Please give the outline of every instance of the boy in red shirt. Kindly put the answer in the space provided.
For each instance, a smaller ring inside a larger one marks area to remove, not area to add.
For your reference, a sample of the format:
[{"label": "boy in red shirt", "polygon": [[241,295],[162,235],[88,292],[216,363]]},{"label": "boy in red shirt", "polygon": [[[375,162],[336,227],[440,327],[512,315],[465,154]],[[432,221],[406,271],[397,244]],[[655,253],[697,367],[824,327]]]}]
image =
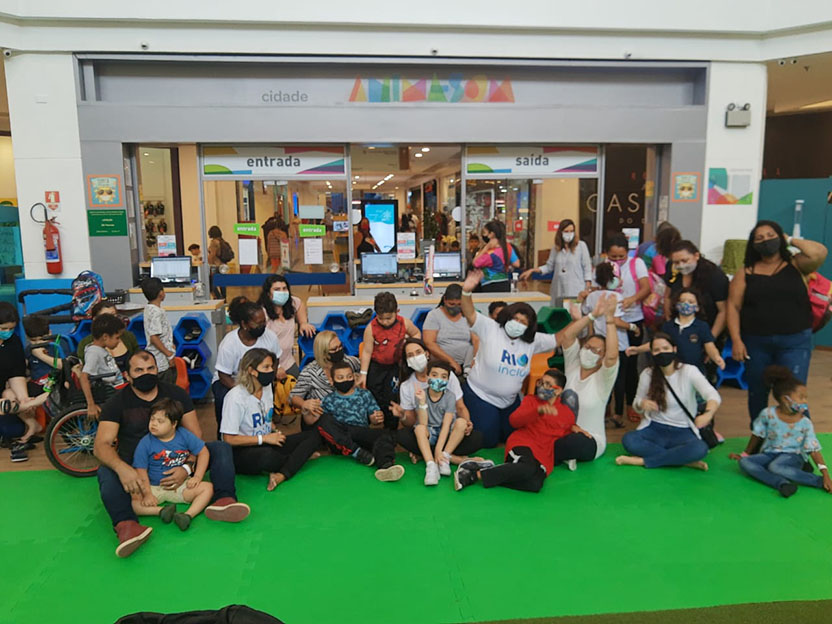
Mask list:
[{"label": "boy in red shirt", "polygon": [[554,451],[554,441],[575,432],[585,432],[577,426],[574,412],[560,400],[567,379],[561,370],[549,369],[537,382],[535,395],[527,395],[510,417],[510,423],[515,429],[506,442],[505,463],[498,466],[489,461],[481,462],[471,460],[461,463],[455,475],[455,489],[460,490],[481,480],[485,488],[501,486],[524,491],[539,492],[547,476],[552,470],[555,462]]},{"label": "boy in red shirt", "polygon": [[390,402],[397,399],[398,375],[404,341],[407,337],[421,338],[421,332],[412,322],[398,314],[398,305],[395,295],[389,292],[381,292],[374,297],[375,318],[366,326],[363,339],[363,348],[360,359],[361,367],[357,387],[369,389],[384,414],[384,428],[396,430],[400,420],[390,412]]}]

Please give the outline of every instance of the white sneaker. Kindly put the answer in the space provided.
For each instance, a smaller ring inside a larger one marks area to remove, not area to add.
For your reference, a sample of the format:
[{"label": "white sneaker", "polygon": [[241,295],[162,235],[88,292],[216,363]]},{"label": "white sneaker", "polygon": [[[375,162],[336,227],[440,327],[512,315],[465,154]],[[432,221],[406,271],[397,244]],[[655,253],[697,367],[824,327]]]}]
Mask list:
[{"label": "white sneaker", "polygon": [[565,463],[567,467],[570,471],[575,471],[577,468],[577,460],[575,459],[570,459],[565,462]]},{"label": "white sneaker", "polygon": [[400,480],[406,471],[402,465],[395,464],[387,468],[381,468],[375,471],[375,476],[379,481],[388,482],[392,482]]},{"label": "white sneaker", "polygon": [[439,475],[448,477],[451,476],[451,471],[450,462],[444,461],[439,464]]},{"label": "white sneaker", "polygon": [[427,486],[433,486],[438,484],[440,479],[440,472],[437,464],[433,461],[427,463],[426,468],[424,483]]}]

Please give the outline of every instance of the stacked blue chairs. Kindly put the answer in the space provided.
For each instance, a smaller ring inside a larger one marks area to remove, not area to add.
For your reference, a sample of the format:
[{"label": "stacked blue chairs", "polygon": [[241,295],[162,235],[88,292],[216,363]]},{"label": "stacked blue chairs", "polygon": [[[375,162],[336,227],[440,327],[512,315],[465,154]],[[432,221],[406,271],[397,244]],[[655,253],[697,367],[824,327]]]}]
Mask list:
[{"label": "stacked blue chairs", "polygon": [[720,387],[724,381],[732,381],[736,383],[740,389],[747,391],[748,387],[744,362],[738,362],[732,358],[732,341],[728,339],[722,351],[722,356],[725,361],[725,369],[721,370],[717,367],[717,379],[716,388]]},{"label": "stacked blue chairs", "polygon": [[[205,340],[210,324],[206,317],[202,315],[185,315],[179,319],[173,330],[174,341],[177,346],[175,355],[184,359],[188,365],[188,378],[190,386],[190,396],[195,399],[203,399],[208,394],[211,385],[212,375],[206,366],[211,357],[212,353]],[[142,324],[142,338],[144,337]]]}]

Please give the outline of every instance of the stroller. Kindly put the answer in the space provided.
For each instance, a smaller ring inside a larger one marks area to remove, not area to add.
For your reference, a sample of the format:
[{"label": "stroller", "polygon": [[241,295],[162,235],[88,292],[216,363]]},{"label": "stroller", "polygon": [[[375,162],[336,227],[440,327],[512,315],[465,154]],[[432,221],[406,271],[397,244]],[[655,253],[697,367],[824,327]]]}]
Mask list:
[{"label": "stroller", "polygon": [[[43,440],[47,456],[56,469],[72,476],[81,477],[95,475],[99,464],[93,453],[93,448],[98,422],[87,414],[86,401],[80,387],[78,374],[80,361],[74,354],[75,346],[71,338],[59,335],[50,335],[40,343],[30,344],[35,348],[42,347],[50,350],[53,354],[55,364],[45,387],[48,397],[42,408],[48,421]],[[125,302],[126,291],[118,291],[109,295],[105,294],[101,277],[92,272],[84,271],[74,280],[70,289],[50,289],[21,291],[17,297],[25,313],[25,300],[27,296],[40,295],[70,295],[71,302],[38,311],[51,324],[79,323],[90,318],[91,309],[97,303],[105,299],[114,305]],[[92,392],[97,404],[103,404],[115,391],[104,379],[112,375],[90,376]],[[63,364],[57,366],[59,358]]]}]

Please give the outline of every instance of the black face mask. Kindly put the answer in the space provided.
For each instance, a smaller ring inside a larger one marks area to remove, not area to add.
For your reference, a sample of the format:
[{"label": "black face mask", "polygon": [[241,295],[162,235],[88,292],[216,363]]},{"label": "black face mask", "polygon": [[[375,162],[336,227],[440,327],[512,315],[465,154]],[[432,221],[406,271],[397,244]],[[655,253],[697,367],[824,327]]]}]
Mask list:
[{"label": "black face mask", "polygon": [[769,257],[778,253],[781,243],[779,236],[778,238],[769,239],[764,241],[753,243],[753,249],[759,253],[762,257]]},{"label": "black face mask", "polygon": [[251,327],[246,330],[250,337],[257,339],[261,337],[266,331],[266,325],[261,325],[263,326],[259,326],[251,328]]},{"label": "black face mask", "polygon": [[132,386],[139,391],[145,393],[152,391],[158,386],[158,377],[156,373],[147,373],[137,377],[132,380]]},{"label": "black face mask", "polygon": [[334,382],[333,387],[339,392],[343,394],[349,392],[353,388],[354,384],[354,380],[344,380],[342,381]]},{"label": "black face mask", "polygon": [[274,381],[275,377],[275,371],[267,372],[263,372],[257,371],[257,378],[260,385],[264,387],[271,386]]},{"label": "black face mask", "polygon": [[488,236],[483,235],[481,238],[483,242],[483,243],[487,243],[490,241],[490,237]]},{"label": "black face mask", "polygon": [[456,316],[460,314],[461,312],[461,307],[459,306],[445,306],[446,309],[448,313],[452,316]]},{"label": "black face mask", "polygon": [[663,367],[667,366],[673,363],[676,358],[676,354],[673,352],[661,352],[652,356],[654,360],[658,366]]},{"label": "black face mask", "polygon": [[338,363],[344,360],[344,351],[343,347],[339,347],[338,349],[329,353],[329,358],[331,363]]}]

